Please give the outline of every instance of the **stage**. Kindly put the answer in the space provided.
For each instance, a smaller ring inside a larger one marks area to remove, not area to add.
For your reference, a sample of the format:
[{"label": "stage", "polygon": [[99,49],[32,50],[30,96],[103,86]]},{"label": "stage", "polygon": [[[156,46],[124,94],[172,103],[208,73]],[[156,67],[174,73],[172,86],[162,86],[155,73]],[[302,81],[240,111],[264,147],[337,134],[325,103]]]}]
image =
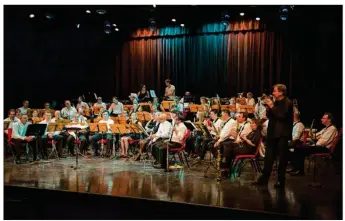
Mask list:
[{"label": "stage", "polygon": [[145,165],[141,162],[126,162],[125,159],[113,160],[98,158],[81,158],[79,163],[80,169],[74,171],[75,158],[69,157],[61,160],[50,160],[50,163],[14,165],[11,159],[5,159],[5,171],[4,175],[5,193],[5,219],[145,219],[256,219],[342,219],[342,193],[341,176],[336,174],[334,170],[329,170],[329,175],[321,176],[323,187],[319,189],[309,189],[308,184],[313,179],[310,173],[303,177],[291,177],[288,173],[285,191],[276,191],[273,187],[275,179],[271,179],[267,189],[250,186],[250,181],[254,180],[257,176],[249,166],[245,168],[240,178],[222,180],[218,185],[214,178],[204,178],[203,172],[208,163],[188,169],[166,173],[162,170],[153,168],[149,163]]}]

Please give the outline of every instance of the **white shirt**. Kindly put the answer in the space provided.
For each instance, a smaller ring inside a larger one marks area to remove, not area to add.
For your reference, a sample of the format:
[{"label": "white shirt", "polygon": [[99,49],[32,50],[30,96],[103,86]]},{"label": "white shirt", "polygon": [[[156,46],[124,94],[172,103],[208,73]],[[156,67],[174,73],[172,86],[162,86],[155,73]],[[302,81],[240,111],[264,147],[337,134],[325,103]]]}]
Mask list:
[{"label": "white shirt", "polygon": [[260,106],[258,102],[255,106],[255,117],[261,119],[267,119],[266,114],[266,107],[261,103],[260,102]]},{"label": "white shirt", "polygon": [[292,138],[293,141],[303,139],[302,134],[304,130],[305,127],[304,126],[302,122],[298,121],[294,123],[293,122]]},{"label": "white shirt", "polygon": [[158,130],[155,134],[155,136],[158,137],[153,139],[154,143],[158,138],[162,138],[164,139],[169,138],[170,132],[172,126],[170,122],[166,120],[162,123],[160,123]]},{"label": "white shirt", "polygon": [[23,116],[24,113],[25,114],[27,114],[27,110],[30,108],[19,107],[21,108],[18,108]]},{"label": "white shirt", "polygon": [[337,135],[337,128],[333,125],[329,125],[331,126],[326,127],[316,134],[317,140],[316,146],[325,146],[328,148],[330,148],[334,139]]},{"label": "white shirt", "polygon": [[249,122],[245,121],[246,122],[243,122],[239,124],[240,128],[238,133],[237,138],[236,140],[238,141],[242,139],[239,137],[243,136],[247,136],[252,130],[252,129]]},{"label": "white shirt", "polygon": [[71,106],[69,109],[66,107],[64,107],[61,111],[61,116],[67,117],[69,120],[73,120],[73,118],[75,114],[76,112],[77,114],[77,112],[76,108],[75,108]]},{"label": "white shirt", "polygon": [[250,98],[249,101],[247,98],[247,105],[252,105],[250,106],[255,107],[255,102],[254,98]]},{"label": "white shirt", "polygon": [[107,125],[108,130],[107,133],[112,133],[111,129],[110,124],[114,124],[114,121],[113,120],[109,118],[107,121],[103,120],[103,119],[98,122],[101,123],[106,123]]},{"label": "white shirt", "polygon": [[9,118],[4,119],[4,121],[9,122],[10,122],[8,128],[12,128],[12,124],[20,121],[19,120],[17,117],[13,117],[15,118],[12,120]]},{"label": "white shirt", "polygon": [[123,111],[123,104],[120,102],[117,103],[119,104],[112,103],[111,106],[110,106],[108,111],[111,113],[117,114],[121,114]]},{"label": "white shirt", "polygon": [[174,142],[182,144],[182,142],[186,134],[187,129],[183,122],[179,123],[179,124],[174,126],[176,129],[177,130],[173,132],[171,141]]},{"label": "white shirt", "polygon": [[237,122],[231,118],[230,118],[226,121],[222,122],[222,125],[225,124],[222,128],[220,133],[220,137],[218,141],[221,142],[227,139],[230,133],[233,126],[234,122]]},{"label": "white shirt", "polygon": [[170,85],[170,87],[166,87],[165,92],[165,94],[171,94],[168,96],[175,96],[175,86],[174,85]]},{"label": "white shirt", "polygon": [[13,123],[12,128],[13,129],[12,134],[12,138],[15,139],[19,139],[24,140],[26,131],[28,126],[28,125],[32,124],[30,122],[26,122],[26,124],[23,124],[20,120],[19,122]]},{"label": "white shirt", "polygon": [[102,107],[105,111],[106,109],[106,104],[102,102],[101,104],[97,103],[96,103],[92,106],[97,107]]},{"label": "white shirt", "polygon": [[[214,126],[218,132],[219,133],[221,130],[222,120],[219,118],[217,118],[215,122],[213,120],[212,122]],[[213,135],[217,135],[217,133],[214,131],[209,132]],[[212,127],[213,129],[213,126]]]},{"label": "white shirt", "polygon": [[267,135],[267,131],[269,120],[266,120],[262,125],[262,134],[265,138]]}]

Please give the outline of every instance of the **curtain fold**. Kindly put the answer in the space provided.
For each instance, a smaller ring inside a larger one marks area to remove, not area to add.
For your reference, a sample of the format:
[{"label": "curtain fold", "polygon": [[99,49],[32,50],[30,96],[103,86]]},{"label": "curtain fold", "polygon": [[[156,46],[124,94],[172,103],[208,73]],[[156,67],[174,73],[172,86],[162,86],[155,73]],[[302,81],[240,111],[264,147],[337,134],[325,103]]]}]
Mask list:
[{"label": "curtain fold", "polygon": [[[177,28],[171,29],[167,28],[154,32],[139,30],[133,36],[143,36],[147,34],[161,36],[156,38],[143,38],[133,39],[124,43],[122,50],[117,59],[116,84],[116,93],[121,97],[126,97],[129,93],[139,91],[139,84],[146,84],[147,88],[156,90],[157,96],[162,96],[164,92],[164,80],[168,78],[172,80],[178,95],[183,95],[187,90],[198,96],[214,96],[218,94],[222,96],[233,96],[237,93],[250,91],[257,95],[271,90],[272,85],[278,82],[288,84],[292,82],[288,52],[286,56],[282,54],[289,51],[284,46],[282,38],[277,34],[261,29],[264,25],[254,22],[240,22],[236,24],[230,24],[230,29],[237,30],[249,30],[236,32],[225,32],[219,33],[220,28],[224,28],[224,24],[205,25],[198,31],[209,33],[204,35],[182,35],[188,33],[187,29]],[[181,35],[174,37],[162,37],[168,35]]]}]

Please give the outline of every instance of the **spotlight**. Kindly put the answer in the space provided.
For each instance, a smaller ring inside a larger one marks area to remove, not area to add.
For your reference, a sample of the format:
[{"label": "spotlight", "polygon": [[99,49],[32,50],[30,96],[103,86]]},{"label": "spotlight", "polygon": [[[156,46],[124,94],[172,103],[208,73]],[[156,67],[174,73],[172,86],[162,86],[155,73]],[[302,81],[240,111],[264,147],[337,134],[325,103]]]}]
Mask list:
[{"label": "spotlight", "polygon": [[80,28],[80,24],[77,24],[77,28],[79,29]]},{"label": "spotlight", "polygon": [[105,21],[104,24],[104,31],[106,34],[110,34],[111,32],[111,27],[112,27],[110,22],[109,21]]},{"label": "spotlight", "polygon": [[244,16],[246,14],[242,12],[241,11],[240,16]]},{"label": "spotlight", "polygon": [[30,14],[29,16],[30,18],[34,18],[36,16],[34,14]]},{"label": "spotlight", "polygon": [[109,21],[105,21],[104,24],[105,28],[110,28],[111,26],[111,25]]},{"label": "spotlight", "polygon": [[280,15],[280,18],[282,21],[286,21],[288,19],[288,15]]},{"label": "spotlight", "polygon": [[153,7],[156,8],[156,6],[157,5],[153,4]]},{"label": "spotlight", "polygon": [[87,15],[88,14],[91,14],[91,11],[90,10],[86,10]]},{"label": "spotlight", "polygon": [[170,21],[175,22],[176,22],[176,18],[175,20],[174,18]]},{"label": "spotlight", "polygon": [[54,17],[55,16],[49,13],[47,13],[45,17],[49,20],[53,19]]},{"label": "spotlight", "polygon": [[117,28],[115,28],[115,31],[119,31],[119,29]]},{"label": "spotlight", "polygon": [[154,18],[150,18],[149,21],[149,25],[148,29],[152,31],[154,31],[156,28],[156,23]]},{"label": "spotlight", "polygon": [[181,28],[182,27],[186,26],[184,24],[180,24]]},{"label": "spotlight", "polygon": [[118,26],[116,24],[112,24],[114,28],[115,27]]},{"label": "spotlight", "polygon": [[284,13],[288,13],[289,12],[289,8],[285,6],[281,6],[279,9],[279,12]]},{"label": "spotlight", "polygon": [[111,31],[110,29],[106,29],[104,30],[105,34],[109,34],[108,35],[112,32]]},{"label": "spotlight", "polygon": [[256,20],[259,21],[260,19],[260,17],[256,17]]},{"label": "spotlight", "polygon": [[99,13],[98,14],[102,15],[106,14],[106,10],[100,9],[99,9],[95,11],[97,12],[95,13]]}]

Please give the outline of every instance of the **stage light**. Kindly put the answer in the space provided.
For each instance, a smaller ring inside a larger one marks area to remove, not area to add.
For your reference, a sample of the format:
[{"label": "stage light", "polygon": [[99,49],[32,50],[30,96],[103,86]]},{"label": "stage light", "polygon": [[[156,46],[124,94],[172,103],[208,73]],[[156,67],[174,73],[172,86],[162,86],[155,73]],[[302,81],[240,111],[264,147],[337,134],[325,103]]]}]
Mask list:
[{"label": "stage light", "polygon": [[286,21],[288,18],[288,16],[286,15],[280,15],[280,19],[284,21]]},{"label": "stage light", "polygon": [[87,15],[88,14],[91,14],[91,11],[90,10],[86,10]]},{"label": "stage light", "polygon": [[115,27],[118,26],[116,24],[112,24],[114,28]]},{"label": "stage light", "polygon": [[153,4],[153,7],[156,8],[156,6],[157,5]]},{"label": "stage light", "polygon": [[241,11],[240,16],[244,16],[246,14],[242,12]]},{"label": "stage light", "polygon": [[227,21],[223,21],[223,25],[226,26],[230,25],[229,24],[229,22]]},{"label": "stage light", "polygon": [[180,24],[181,28],[182,27],[186,26],[184,24]]},{"label": "stage light", "polygon": [[106,14],[106,10],[100,9],[99,9],[95,11],[97,12],[95,13],[99,13],[98,14],[102,15]]},{"label": "stage light", "polygon": [[149,25],[148,29],[152,31],[154,31],[156,28],[156,23],[154,18],[150,18],[149,21]]},{"label": "stage light", "polygon": [[106,34],[110,34],[111,32],[111,28],[112,26],[110,22],[109,21],[105,21],[104,24],[104,31]]},{"label": "stage light", "polygon": [[79,29],[80,28],[80,24],[77,24],[77,28]]},{"label": "stage light", "polygon": [[29,16],[30,18],[34,18],[36,16],[34,14],[30,14]]},{"label": "stage light", "polygon": [[45,17],[49,20],[53,19],[54,17],[55,16],[49,13],[46,13]]},{"label": "stage light", "polygon": [[256,17],[256,20],[259,21],[260,19],[260,17]]},{"label": "stage light", "polygon": [[175,22],[176,22],[176,18],[175,20],[174,18],[170,21]]},{"label": "stage light", "polygon": [[111,32],[111,30],[109,29],[105,29],[104,32],[109,35]]},{"label": "stage light", "polygon": [[115,31],[119,31],[119,29],[117,28],[115,28]]},{"label": "stage light", "polygon": [[288,13],[289,12],[289,8],[285,6],[281,6],[279,9],[279,12],[284,13]]}]

